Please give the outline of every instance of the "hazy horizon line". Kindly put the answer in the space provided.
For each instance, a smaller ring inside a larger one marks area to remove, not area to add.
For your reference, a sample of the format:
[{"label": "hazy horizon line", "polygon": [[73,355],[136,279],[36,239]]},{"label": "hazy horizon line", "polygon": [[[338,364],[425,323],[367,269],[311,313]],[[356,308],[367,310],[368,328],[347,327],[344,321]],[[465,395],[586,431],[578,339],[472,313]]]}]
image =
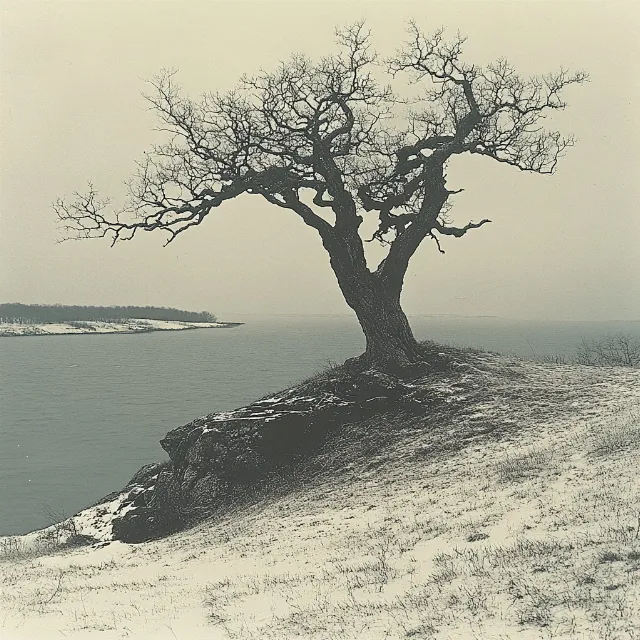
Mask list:
[{"label": "hazy horizon line", "polygon": [[[526,322],[587,322],[610,323],[640,323],[640,318],[589,318],[525,317],[512,316],[493,314],[467,314],[443,312],[439,313],[414,313],[406,312],[407,317],[459,318],[492,319]],[[225,312],[221,314],[215,311],[211,311],[216,316],[263,317],[351,317],[357,322],[355,314],[351,312],[313,313],[283,312],[279,313],[261,312]],[[100,305],[90,304],[72,304],[55,302],[51,303],[43,303],[10,301],[12,302],[0,302],[0,305],[7,304],[19,304],[27,306],[65,306],[94,307],[148,307],[176,309],[193,313],[194,309],[185,309],[164,304],[104,304]],[[219,320],[219,322],[230,322],[230,320]]]}]

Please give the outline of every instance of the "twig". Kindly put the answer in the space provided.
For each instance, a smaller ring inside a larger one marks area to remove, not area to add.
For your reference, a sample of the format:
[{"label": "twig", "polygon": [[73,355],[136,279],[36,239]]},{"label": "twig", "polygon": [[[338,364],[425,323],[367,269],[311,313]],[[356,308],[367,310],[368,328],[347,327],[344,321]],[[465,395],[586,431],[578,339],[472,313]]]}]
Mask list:
[{"label": "twig", "polygon": [[61,586],[62,580],[64,576],[64,572],[60,570],[60,572],[57,585],[54,591],[50,597],[46,600],[41,603],[43,604],[47,604],[51,602],[55,596],[59,593]]}]

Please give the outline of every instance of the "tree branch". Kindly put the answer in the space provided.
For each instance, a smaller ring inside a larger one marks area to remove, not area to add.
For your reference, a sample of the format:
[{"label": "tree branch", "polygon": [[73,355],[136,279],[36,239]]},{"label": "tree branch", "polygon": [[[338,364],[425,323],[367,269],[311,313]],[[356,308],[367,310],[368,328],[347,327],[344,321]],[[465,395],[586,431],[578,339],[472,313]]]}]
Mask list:
[{"label": "tree branch", "polygon": [[[380,79],[380,66],[370,43],[370,35],[361,22],[337,31],[338,52],[315,62],[296,54],[272,71],[245,78],[230,92],[205,94],[198,102],[183,96],[172,72],[165,72],[151,82],[152,94],[147,97],[168,140],[146,154],[129,184],[127,201],[116,210],[90,186],[87,193],[54,205],[63,229],[69,238],[110,237],[113,242],[132,239],[139,231],[165,230],[170,244],[180,233],[200,224],[217,206],[244,194],[258,194],[274,206],[289,209],[318,231],[332,258],[363,273],[367,266],[359,230],[365,211],[377,215],[378,226],[371,239],[389,245],[388,254],[373,274],[400,289],[410,258],[428,235],[442,253],[437,234],[460,237],[490,221],[472,222],[463,227],[449,226],[444,219],[450,196],[461,191],[446,189],[445,166],[454,155],[482,155],[524,171],[551,174],[574,139],[543,127],[546,114],[565,108],[564,90],[587,81],[586,73],[561,71],[541,76],[521,77],[504,59],[482,67],[463,61],[464,38],[459,35],[448,41],[441,30],[426,37],[414,22],[410,24],[408,41],[385,65],[390,77],[406,77],[416,94],[401,100]],[[336,214],[333,226],[315,212],[328,207]]]},{"label": "tree branch", "polygon": [[450,235],[459,238],[466,234],[469,230],[478,228],[492,221],[488,219],[484,219],[478,223],[470,222],[461,228],[446,226],[437,221],[434,222],[433,227],[437,232],[443,235]]}]

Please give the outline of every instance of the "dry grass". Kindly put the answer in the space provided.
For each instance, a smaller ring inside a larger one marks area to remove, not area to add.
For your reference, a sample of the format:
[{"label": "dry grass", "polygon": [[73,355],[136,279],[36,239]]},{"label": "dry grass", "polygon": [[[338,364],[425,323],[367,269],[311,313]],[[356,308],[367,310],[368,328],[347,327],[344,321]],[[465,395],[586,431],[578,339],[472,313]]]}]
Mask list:
[{"label": "dry grass", "polygon": [[605,429],[601,424],[595,427],[592,434],[595,441],[595,446],[593,453],[600,455],[610,455],[623,452],[629,450],[640,448],[640,413],[631,410],[629,413],[621,414],[614,424],[607,425]]},{"label": "dry grass", "polygon": [[516,454],[509,454],[495,464],[496,472],[502,482],[509,482],[520,481],[538,474],[539,475],[542,471],[551,469],[554,462],[554,453],[550,448],[544,449],[537,446]]},{"label": "dry grass", "polygon": [[[480,362],[464,384],[441,382],[444,407],[453,406],[447,422],[438,422],[442,412],[424,421],[399,415],[383,451],[347,457],[336,467],[341,450],[359,442],[347,434],[317,459],[333,470],[264,499],[239,505],[225,516],[164,540],[133,546],[116,543],[98,549],[70,550],[49,557],[9,552],[0,566],[0,636],[5,640],[36,640],[52,637],[158,640],[346,639],[541,640],[639,640],[640,623],[640,453],[637,442],[640,377],[638,373],[498,362],[505,371],[501,378]],[[493,382],[489,396],[484,380]]]},{"label": "dry grass", "polygon": [[[0,562],[22,561],[50,555],[93,544],[98,541],[91,536],[81,533],[73,518],[60,518],[59,522],[54,522],[47,528],[28,536],[9,536],[0,538]],[[52,520],[57,515],[52,513]]]}]

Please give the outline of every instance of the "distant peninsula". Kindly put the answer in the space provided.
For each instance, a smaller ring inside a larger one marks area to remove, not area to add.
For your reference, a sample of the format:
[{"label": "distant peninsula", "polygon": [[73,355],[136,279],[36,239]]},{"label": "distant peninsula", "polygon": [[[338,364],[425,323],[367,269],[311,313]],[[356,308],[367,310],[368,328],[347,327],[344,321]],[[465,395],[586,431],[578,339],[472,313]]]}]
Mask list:
[{"label": "distant peninsula", "polygon": [[0,303],[0,337],[85,334],[128,333],[143,333],[155,331],[171,331],[207,328],[233,328],[244,323],[218,321],[215,315],[207,311],[196,312],[164,307],[138,306],[116,306],[102,307],[94,306],[42,305],[30,305],[18,303]]}]

